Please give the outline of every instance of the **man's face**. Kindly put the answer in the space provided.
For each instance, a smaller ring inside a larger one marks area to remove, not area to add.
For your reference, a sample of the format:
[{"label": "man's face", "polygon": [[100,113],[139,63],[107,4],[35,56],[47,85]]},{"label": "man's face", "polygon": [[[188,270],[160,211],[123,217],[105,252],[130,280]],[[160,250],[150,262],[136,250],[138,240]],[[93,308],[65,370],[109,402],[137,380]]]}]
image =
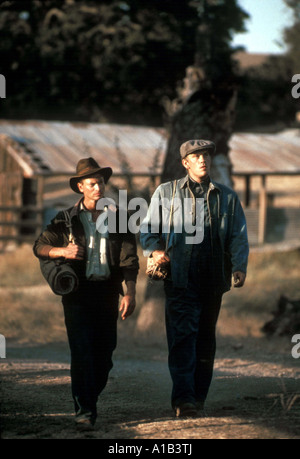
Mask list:
[{"label": "man's face", "polygon": [[198,152],[192,153],[182,160],[182,163],[191,177],[196,181],[200,181],[210,175],[211,161],[211,157],[208,151],[203,150]]},{"label": "man's face", "polygon": [[83,193],[85,199],[93,201],[97,201],[104,196],[105,188],[105,182],[103,177],[101,176],[94,176],[96,177],[87,178],[80,181],[82,182],[78,182],[78,187],[79,191]]}]

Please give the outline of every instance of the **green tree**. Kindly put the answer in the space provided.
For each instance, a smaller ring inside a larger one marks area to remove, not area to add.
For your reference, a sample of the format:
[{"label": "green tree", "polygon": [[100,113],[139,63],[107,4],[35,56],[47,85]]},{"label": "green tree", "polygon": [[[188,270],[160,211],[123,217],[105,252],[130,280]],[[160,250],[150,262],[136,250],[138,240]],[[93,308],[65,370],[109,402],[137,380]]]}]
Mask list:
[{"label": "green tree", "polygon": [[[24,111],[25,116],[55,116],[93,120],[123,121],[141,123],[161,124],[163,111],[161,103],[163,97],[174,98],[177,81],[181,79],[185,68],[195,59],[195,52],[201,36],[204,32],[203,27],[211,27],[209,14],[201,23],[202,1],[162,0],[138,0],[82,1],[29,0],[25,1],[4,1],[0,7],[0,31],[3,38],[0,42],[2,72],[6,74],[11,97],[6,102],[11,114]],[[236,1],[228,0],[225,9],[219,4],[226,2],[210,1],[220,14],[215,26],[226,29],[227,14],[234,15],[233,5]],[[222,47],[218,32],[210,42],[205,43],[206,49]],[[213,72],[220,73],[221,63],[216,61]],[[223,60],[222,69],[226,73],[227,65]]]},{"label": "green tree", "polygon": [[285,28],[283,36],[284,41],[288,48],[287,53],[287,57],[291,60],[293,72],[295,74],[300,72],[299,61],[300,63],[300,50],[299,46],[300,36],[300,4],[298,0],[285,0],[286,5],[291,9],[293,17],[293,24],[289,27]]},{"label": "green tree", "polygon": [[291,60],[286,55],[274,55],[268,58],[266,62],[257,67],[248,68],[241,77],[241,84],[237,104],[235,130],[244,131],[263,130],[279,130],[294,123],[297,102],[292,97],[291,93],[292,85],[291,80],[293,73]]},{"label": "green tree", "polygon": [[247,69],[241,77],[241,82],[239,96],[237,104],[237,117],[235,126],[237,130],[269,129],[273,130],[277,130],[294,125],[296,112],[300,109],[300,99],[293,98],[291,94],[292,87],[296,84],[292,82],[293,74],[300,74],[299,60],[300,62],[300,51],[299,47],[300,37],[300,5],[298,0],[285,0],[286,5],[291,9],[293,22],[283,30],[283,41],[287,46],[287,51],[279,55],[272,55],[260,66]]}]

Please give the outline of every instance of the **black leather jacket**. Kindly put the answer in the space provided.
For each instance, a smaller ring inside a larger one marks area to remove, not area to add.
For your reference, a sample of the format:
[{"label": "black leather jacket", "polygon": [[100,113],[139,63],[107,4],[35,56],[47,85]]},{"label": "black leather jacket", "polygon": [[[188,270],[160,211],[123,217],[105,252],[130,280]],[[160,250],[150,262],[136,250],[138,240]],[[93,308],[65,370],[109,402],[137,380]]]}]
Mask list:
[{"label": "black leather jacket", "polygon": [[[111,279],[117,286],[120,293],[122,293],[122,281],[132,281],[136,282],[139,266],[137,251],[136,236],[129,231],[125,233],[119,233],[117,228],[116,233],[110,233],[108,241],[108,258],[111,274]],[[70,232],[66,222],[64,211],[60,211],[34,243],[33,250],[34,254],[39,258],[41,263],[49,261],[49,251],[54,247],[66,247],[69,243],[69,236]],[[72,226],[72,231],[75,239],[75,243],[85,248],[86,242],[83,226],[79,218],[80,200],[72,207],[66,210],[69,216]],[[72,267],[79,279],[79,283],[85,279],[85,260],[81,261],[77,260],[68,260],[68,264]],[[48,263],[49,269],[52,269],[52,265]],[[46,262],[43,270],[47,269]],[[116,221],[118,222],[118,208]],[[64,258],[59,261],[64,262]]]}]

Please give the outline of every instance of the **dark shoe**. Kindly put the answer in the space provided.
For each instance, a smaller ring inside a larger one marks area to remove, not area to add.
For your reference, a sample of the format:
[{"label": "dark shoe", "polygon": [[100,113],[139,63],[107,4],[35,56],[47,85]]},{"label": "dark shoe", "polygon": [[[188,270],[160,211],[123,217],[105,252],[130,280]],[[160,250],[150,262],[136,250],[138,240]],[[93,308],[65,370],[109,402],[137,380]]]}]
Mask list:
[{"label": "dark shoe", "polygon": [[197,411],[203,411],[204,409],[204,401],[196,401],[196,407]]},{"label": "dark shoe", "polygon": [[96,420],[95,418],[88,414],[80,414],[75,416],[75,421],[77,429],[78,430],[83,432],[84,431],[90,431],[94,430],[94,425]]},{"label": "dark shoe", "polygon": [[197,415],[197,410],[195,404],[188,402],[186,402],[174,407],[176,417],[193,417]]},{"label": "dark shoe", "polygon": [[207,412],[205,410],[204,405],[204,401],[196,401],[196,408],[198,413],[197,413],[199,417],[208,417]]}]

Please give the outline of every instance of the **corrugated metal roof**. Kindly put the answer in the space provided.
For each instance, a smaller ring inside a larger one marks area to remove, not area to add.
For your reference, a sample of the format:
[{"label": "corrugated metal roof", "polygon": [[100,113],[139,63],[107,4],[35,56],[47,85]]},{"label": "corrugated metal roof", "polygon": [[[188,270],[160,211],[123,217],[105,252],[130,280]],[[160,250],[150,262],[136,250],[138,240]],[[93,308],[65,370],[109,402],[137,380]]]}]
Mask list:
[{"label": "corrugated metal roof", "polygon": [[296,129],[284,131],[276,134],[262,134],[242,133],[234,134],[231,138],[229,143],[230,149],[230,158],[233,168],[233,174],[267,174],[300,174],[300,131]]},{"label": "corrugated metal roof", "polygon": [[[16,142],[21,147],[20,164],[23,167],[26,160],[31,174],[73,174],[79,159],[85,156],[93,156],[102,167],[108,165],[112,167],[115,175],[124,173],[124,163],[129,167],[129,173],[136,175],[148,175],[152,172],[160,175],[164,162],[167,143],[167,135],[165,129],[113,124],[85,123],[30,121],[2,121],[0,123],[0,134],[4,134]],[[300,131],[296,129],[273,134],[235,133],[230,140],[230,157],[233,167],[233,174],[300,174]]]},{"label": "corrugated metal roof", "polygon": [[27,158],[33,174],[73,174],[79,159],[83,157],[92,156],[97,160],[101,167],[108,165],[112,167],[115,174],[124,174],[124,167],[129,169],[132,174],[140,175],[146,175],[152,172],[160,173],[163,163],[167,140],[165,130],[157,128],[110,124],[28,121],[0,121],[0,134],[4,134],[21,146],[23,160]]}]

